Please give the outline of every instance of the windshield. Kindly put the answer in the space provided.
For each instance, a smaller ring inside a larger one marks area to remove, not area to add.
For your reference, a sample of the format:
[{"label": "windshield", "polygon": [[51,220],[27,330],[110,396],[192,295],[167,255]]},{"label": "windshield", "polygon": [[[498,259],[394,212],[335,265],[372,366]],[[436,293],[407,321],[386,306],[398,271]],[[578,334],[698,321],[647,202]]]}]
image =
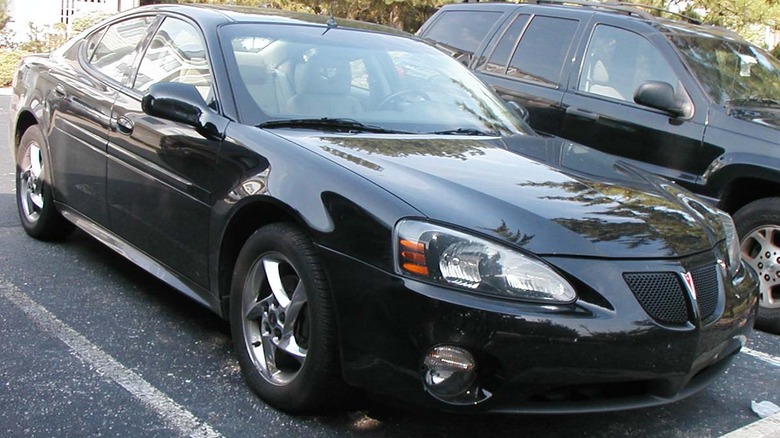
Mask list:
[{"label": "windshield", "polygon": [[671,36],[671,40],[683,55],[685,60],[712,100],[718,104],[771,101],[780,101],[780,62],[765,51],[747,43],[709,37],[685,36]]},{"label": "windshield", "polygon": [[324,124],[291,123],[287,125],[267,122],[288,120],[327,119],[354,125],[361,124],[389,131],[415,133],[512,135],[532,132],[497,96],[456,61],[425,43],[408,38],[347,29],[267,24],[235,24],[220,28],[220,36],[228,63],[233,65],[231,79],[234,94],[237,98],[242,123],[253,125],[297,127],[313,129]]}]

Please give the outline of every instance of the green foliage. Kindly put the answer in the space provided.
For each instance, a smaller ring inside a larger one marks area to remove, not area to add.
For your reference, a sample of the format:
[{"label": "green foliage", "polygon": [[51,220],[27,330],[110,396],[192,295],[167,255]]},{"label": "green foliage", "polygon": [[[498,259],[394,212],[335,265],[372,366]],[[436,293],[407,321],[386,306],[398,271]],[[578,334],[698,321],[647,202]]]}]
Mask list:
[{"label": "green foliage", "polygon": [[81,32],[85,30],[95,24],[113,15],[112,13],[100,12],[93,12],[88,14],[74,17],[71,26],[71,35],[76,35]]},{"label": "green foliage", "polygon": [[16,68],[24,55],[23,53],[17,50],[0,50],[0,87],[4,87],[10,85]]},{"label": "green foliage", "polygon": [[25,52],[34,53],[43,53],[50,52],[63,44],[67,41],[68,37],[67,27],[62,23],[58,23],[52,26],[36,26],[33,22],[28,23],[29,28],[28,33],[29,40],[19,45],[19,49]]}]

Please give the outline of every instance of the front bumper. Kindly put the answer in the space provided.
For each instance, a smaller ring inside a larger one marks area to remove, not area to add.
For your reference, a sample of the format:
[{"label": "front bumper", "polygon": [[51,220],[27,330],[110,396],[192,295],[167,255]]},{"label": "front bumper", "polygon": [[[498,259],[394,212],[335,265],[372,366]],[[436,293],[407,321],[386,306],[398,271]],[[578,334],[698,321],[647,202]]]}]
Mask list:
[{"label": "front bumper", "polygon": [[[566,306],[527,304],[473,295],[396,276],[340,254],[323,249],[323,257],[331,282],[337,315],[344,378],[347,383],[379,395],[425,407],[451,411],[553,413],[594,412],[652,406],[677,401],[704,388],[723,371],[745,341],[752,328],[757,300],[757,288],[754,276],[748,270],[739,281],[720,281],[721,295],[716,317],[672,326],[655,322],[644,310],[622,277],[623,272],[649,271],[688,271],[689,265],[698,263],[709,254],[679,261],[616,261],[546,258],[569,276],[579,293],[578,302]],[[467,349],[477,359],[477,383],[490,397],[465,407],[441,402],[426,391],[422,377],[422,360],[432,347],[439,345],[452,345]]]}]

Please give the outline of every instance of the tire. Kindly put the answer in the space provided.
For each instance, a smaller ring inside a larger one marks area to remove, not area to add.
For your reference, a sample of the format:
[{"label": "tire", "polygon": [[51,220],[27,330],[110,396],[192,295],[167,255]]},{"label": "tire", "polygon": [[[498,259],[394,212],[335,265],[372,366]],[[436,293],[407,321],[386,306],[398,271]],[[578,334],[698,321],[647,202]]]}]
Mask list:
[{"label": "tire", "polygon": [[52,189],[49,183],[48,165],[44,148],[46,143],[42,132],[38,125],[33,125],[26,130],[22,136],[16,158],[16,194],[18,211],[22,226],[26,233],[32,237],[41,240],[52,240],[64,238],[73,231],[74,225],[65,219],[56,209],[53,199]]},{"label": "tire", "polygon": [[243,374],[250,387],[265,401],[278,409],[291,413],[323,413],[336,407],[345,389],[340,372],[336,327],[330,292],[311,240],[301,231],[289,224],[271,224],[260,229],[250,236],[240,252],[233,275],[230,306],[230,323],[233,340]]},{"label": "tire", "polygon": [[747,204],[735,213],[733,217],[740,237],[743,259],[757,272],[760,279],[760,301],[756,323],[756,327],[765,331],[780,334],[780,198],[775,197],[761,199]]}]

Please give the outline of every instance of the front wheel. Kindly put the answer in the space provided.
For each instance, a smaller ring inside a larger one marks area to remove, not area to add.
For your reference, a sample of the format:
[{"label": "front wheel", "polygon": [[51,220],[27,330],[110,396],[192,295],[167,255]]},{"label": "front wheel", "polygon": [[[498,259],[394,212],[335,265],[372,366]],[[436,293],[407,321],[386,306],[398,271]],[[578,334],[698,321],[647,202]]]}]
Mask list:
[{"label": "front wheel", "polygon": [[759,329],[780,334],[780,197],[761,199],[750,203],[743,207],[734,214],[734,219],[741,242],[741,250],[743,259],[753,268],[760,278],[760,299],[756,325]]},{"label": "front wheel", "polygon": [[272,224],[257,230],[247,241],[239,254],[233,277],[230,307],[230,322],[233,339],[242,371],[250,387],[272,406],[291,413],[310,413],[323,411],[333,407],[333,401],[339,399],[343,385],[340,375],[335,320],[330,292],[312,242],[303,232],[288,224]]},{"label": "front wheel", "polygon": [[27,234],[35,238],[43,240],[62,238],[71,233],[74,226],[60,215],[55,206],[53,200],[52,189],[46,176],[47,164],[43,147],[45,140],[43,133],[37,125],[33,125],[26,130],[22,136],[16,159],[16,186],[18,211],[22,226]]}]

